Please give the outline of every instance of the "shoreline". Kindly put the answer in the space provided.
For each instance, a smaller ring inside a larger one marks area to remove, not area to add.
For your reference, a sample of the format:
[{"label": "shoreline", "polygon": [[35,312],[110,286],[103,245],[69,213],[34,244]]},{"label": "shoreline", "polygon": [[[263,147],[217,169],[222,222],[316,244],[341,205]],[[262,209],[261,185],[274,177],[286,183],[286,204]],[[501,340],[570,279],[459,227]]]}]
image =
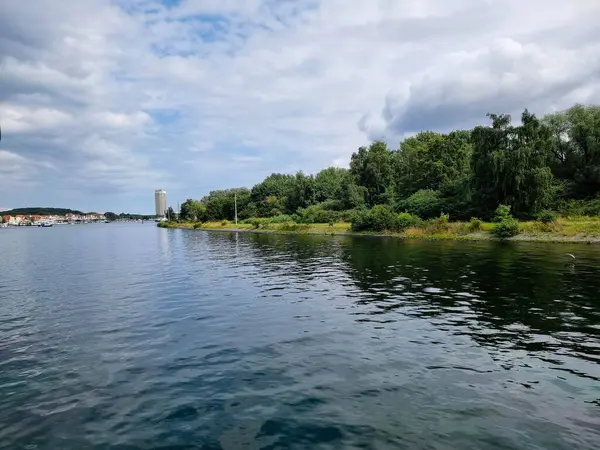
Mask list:
[{"label": "shoreline", "polygon": [[463,235],[447,234],[414,235],[403,233],[379,232],[353,232],[347,229],[310,229],[300,230],[262,229],[245,227],[211,226],[194,228],[194,224],[188,223],[170,223],[165,228],[170,228],[217,232],[229,232],[263,234],[290,235],[332,236],[371,237],[380,237],[416,240],[430,240],[479,241],[548,243],[563,244],[600,244],[600,236],[591,236],[583,234],[572,236],[565,236],[555,233],[531,234],[525,233],[506,239],[501,239],[493,236],[488,232],[482,231]]}]

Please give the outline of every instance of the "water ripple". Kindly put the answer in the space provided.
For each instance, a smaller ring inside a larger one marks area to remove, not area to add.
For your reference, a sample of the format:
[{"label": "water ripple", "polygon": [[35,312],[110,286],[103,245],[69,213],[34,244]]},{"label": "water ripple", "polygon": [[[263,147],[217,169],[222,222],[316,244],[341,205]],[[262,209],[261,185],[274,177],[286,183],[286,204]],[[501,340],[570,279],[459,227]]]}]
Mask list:
[{"label": "water ripple", "polygon": [[[124,449],[165,448],[241,449],[246,448],[446,448],[593,449],[600,440],[600,304],[600,257],[592,246],[503,245],[327,237],[258,235],[158,229],[151,225],[109,225],[9,230],[0,233],[0,247],[6,257],[0,260],[0,448]],[[560,259],[565,252],[577,252],[577,264]]]}]

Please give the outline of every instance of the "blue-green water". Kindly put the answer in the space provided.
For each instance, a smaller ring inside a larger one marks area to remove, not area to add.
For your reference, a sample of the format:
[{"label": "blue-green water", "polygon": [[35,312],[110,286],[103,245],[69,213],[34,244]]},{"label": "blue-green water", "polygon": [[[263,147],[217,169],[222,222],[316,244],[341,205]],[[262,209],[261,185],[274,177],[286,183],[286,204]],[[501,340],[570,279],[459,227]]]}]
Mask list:
[{"label": "blue-green water", "polygon": [[427,242],[374,238],[276,236],[159,229],[152,224],[110,224],[0,230],[0,449],[352,449],[600,449],[600,246]]}]

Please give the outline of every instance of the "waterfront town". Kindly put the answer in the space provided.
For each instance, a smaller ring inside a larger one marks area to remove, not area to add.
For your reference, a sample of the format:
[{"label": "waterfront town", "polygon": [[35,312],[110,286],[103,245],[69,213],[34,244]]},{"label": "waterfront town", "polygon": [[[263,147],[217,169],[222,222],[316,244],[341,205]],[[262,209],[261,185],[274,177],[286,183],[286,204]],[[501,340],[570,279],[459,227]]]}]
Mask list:
[{"label": "waterfront town", "polygon": [[104,214],[80,214],[68,213],[64,215],[6,215],[2,216],[1,221],[5,226],[47,226],[57,224],[71,224],[94,223],[103,222],[107,220]]}]

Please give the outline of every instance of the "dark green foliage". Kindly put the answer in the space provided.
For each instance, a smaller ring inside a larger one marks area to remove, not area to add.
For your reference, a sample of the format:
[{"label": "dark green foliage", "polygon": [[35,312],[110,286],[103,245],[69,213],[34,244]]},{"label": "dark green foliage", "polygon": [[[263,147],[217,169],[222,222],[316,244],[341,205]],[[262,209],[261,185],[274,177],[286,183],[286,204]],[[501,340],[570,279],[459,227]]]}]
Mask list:
[{"label": "dark green foliage", "polygon": [[[336,199],[340,202],[342,184],[348,175],[348,170],[342,168],[330,167],[317,173],[314,179],[315,198],[317,202],[324,202]],[[338,209],[343,209],[343,205],[342,207]]]},{"label": "dark green foliage", "polygon": [[536,117],[525,110],[522,116],[522,126],[511,126],[511,116],[489,114],[492,120],[492,127],[476,127],[472,133],[474,148],[472,163],[474,195],[479,211],[488,218],[493,207],[501,202],[511,205],[518,216],[525,217],[536,213],[551,202],[553,190],[553,176],[548,164],[549,153],[551,145],[551,136],[549,128],[542,124]]},{"label": "dark green foliage", "polygon": [[299,220],[297,221],[304,223],[322,223],[337,222],[341,220],[343,213],[338,211],[330,210],[324,208],[325,204],[321,204],[317,205],[312,205],[305,209],[300,209],[298,212]]},{"label": "dark green foliage", "polygon": [[[332,223],[349,220],[359,228],[376,218],[363,210],[379,205],[391,205],[396,212],[407,212],[424,220],[439,219],[442,213],[449,214],[453,220],[467,220],[474,216],[487,220],[491,219],[498,204],[508,204],[517,218],[533,218],[547,208],[564,214],[581,215],[600,214],[600,107],[576,105],[568,110],[539,119],[525,110],[518,125],[512,125],[510,116],[490,114],[492,125],[443,133],[424,131],[403,140],[397,149],[389,149],[385,143],[378,141],[359,149],[352,155],[348,169],[329,167],[312,176],[299,172],[294,175],[274,173],[250,189],[234,189],[212,192],[200,201],[204,208],[197,206],[192,199],[182,205],[181,218],[188,220],[234,220],[234,195],[237,195],[238,219],[267,218],[284,215],[297,223]],[[464,228],[476,229],[474,223]]]},{"label": "dark green foliage", "polygon": [[504,239],[509,238],[515,236],[519,234],[519,224],[517,220],[513,218],[510,213],[511,207],[507,205],[499,205],[495,213],[495,219],[497,223],[493,226],[492,233],[497,237]]},{"label": "dark green foliage", "polygon": [[422,221],[419,217],[406,212],[398,214],[397,221],[397,227],[398,231],[402,231],[408,228],[412,227],[416,227],[420,225]]},{"label": "dark green foliage", "polygon": [[367,148],[363,147],[359,148],[358,152],[352,155],[350,163],[350,171],[357,185],[365,188],[367,205],[371,207],[378,204],[389,204],[392,200],[392,154],[387,148],[386,144],[380,141],[376,141]]},{"label": "dark green foliage", "polygon": [[428,190],[419,190],[406,199],[400,202],[399,205],[400,209],[424,219],[428,219],[440,216],[442,208],[442,202],[440,194],[438,191]]},{"label": "dark green foliage", "polygon": [[185,221],[193,221],[191,222],[207,220],[207,208],[205,204],[200,201],[193,200],[188,198],[180,207],[180,214],[179,219]]},{"label": "dark green foliage", "polygon": [[389,205],[375,205],[372,209],[359,211],[352,222],[352,231],[375,231],[379,232],[389,230],[396,230],[398,227],[398,218]]},{"label": "dark green foliage", "polygon": [[519,234],[519,224],[517,220],[511,217],[512,218],[503,219],[494,225],[492,232],[496,237],[503,239],[509,238],[515,236]]},{"label": "dark green foliage", "polygon": [[567,110],[546,116],[543,120],[544,124],[551,130],[551,144],[550,165],[557,180],[564,182],[565,194],[569,197],[577,199],[591,198],[600,193],[600,106],[590,106],[576,105]]},{"label": "dark green foliage", "polygon": [[112,212],[106,212],[104,215],[106,219],[106,220],[113,221],[117,220],[118,218],[117,214],[116,214]]},{"label": "dark green foliage", "polygon": [[545,224],[549,224],[555,221],[557,217],[556,213],[554,211],[548,210],[543,210],[537,215],[537,219],[541,222]]},{"label": "dark green foliage", "polygon": [[0,215],[9,215],[13,216],[18,215],[56,215],[77,214],[79,215],[84,213],[78,210],[75,210],[63,208],[37,207],[29,207],[25,208],[17,208],[10,210],[0,211]]},{"label": "dark green foliage", "polygon": [[166,212],[166,217],[168,221],[172,221],[176,220],[176,214],[172,207],[168,207],[167,211]]}]

